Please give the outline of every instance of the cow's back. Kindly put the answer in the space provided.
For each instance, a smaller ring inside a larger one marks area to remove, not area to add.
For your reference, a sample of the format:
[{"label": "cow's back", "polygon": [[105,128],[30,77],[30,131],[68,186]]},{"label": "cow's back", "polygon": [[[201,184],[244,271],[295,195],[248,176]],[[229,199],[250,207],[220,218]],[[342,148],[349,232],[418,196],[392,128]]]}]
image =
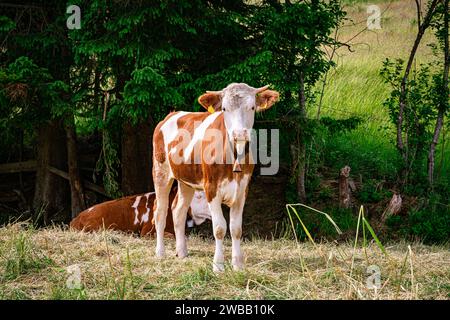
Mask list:
[{"label": "cow's back", "polygon": [[[135,208],[133,208],[138,196],[140,201],[143,195],[132,196],[109,201],[95,205],[88,209],[82,212],[70,223],[70,227],[78,230],[91,231],[100,230],[104,228],[125,231],[136,232],[140,228],[139,224],[134,224],[134,220]],[[143,204],[142,204],[136,208],[138,212],[142,210]]]},{"label": "cow's back", "polygon": [[[82,212],[74,219],[70,222],[70,227],[77,230],[92,231],[107,229],[138,233],[142,236],[155,233],[153,214],[155,206],[155,192],[126,197],[98,204]],[[174,234],[172,214],[170,208],[169,209],[165,231],[169,234]],[[170,197],[171,203],[176,195],[176,188],[173,188]]]}]

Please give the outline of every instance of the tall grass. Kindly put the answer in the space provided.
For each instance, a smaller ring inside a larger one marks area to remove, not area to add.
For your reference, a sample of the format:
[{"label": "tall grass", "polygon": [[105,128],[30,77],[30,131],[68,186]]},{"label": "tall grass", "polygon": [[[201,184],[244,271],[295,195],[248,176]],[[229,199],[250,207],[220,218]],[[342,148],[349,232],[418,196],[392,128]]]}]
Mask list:
[{"label": "tall grass", "polygon": [[[336,154],[326,159],[326,163],[336,167],[345,165],[349,165],[359,173],[364,172],[368,175],[388,176],[395,172],[395,163],[397,159],[395,147],[395,133],[394,128],[389,119],[388,110],[382,106],[391,91],[390,85],[384,83],[379,73],[384,59],[388,57],[407,59],[417,31],[416,10],[414,1],[405,0],[397,1],[387,1],[343,0],[349,18],[338,32],[338,39],[343,42],[353,39],[349,43],[355,52],[350,52],[346,47],[340,48],[334,58],[337,67],[329,71],[321,108],[321,115],[341,119],[357,115],[366,121],[356,129],[346,133],[332,137],[328,142],[330,152]],[[436,160],[438,177],[444,178],[450,174],[450,153],[449,132],[444,132],[441,137]],[[382,11],[381,22],[382,29],[361,31],[365,28],[368,15],[366,10],[369,4],[377,4]],[[426,45],[435,41],[432,31],[428,31],[425,35],[416,55],[415,65],[428,62],[432,59],[431,49]],[[312,106],[309,110],[309,116],[315,118],[317,114],[317,106]],[[323,85],[319,83],[317,89]],[[443,143],[444,138],[448,143]],[[359,33],[358,37],[352,38]]]},{"label": "tall grass", "polygon": [[52,265],[53,261],[48,257],[35,248],[30,238],[33,231],[32,225],[24,231],[14,235],[12,238],[5,242],[4,246],[0,252],[0,262],[3,266],[3,272],[0,277],[9,280],[15,279],[25,274],[39,271],[40,270]]}]

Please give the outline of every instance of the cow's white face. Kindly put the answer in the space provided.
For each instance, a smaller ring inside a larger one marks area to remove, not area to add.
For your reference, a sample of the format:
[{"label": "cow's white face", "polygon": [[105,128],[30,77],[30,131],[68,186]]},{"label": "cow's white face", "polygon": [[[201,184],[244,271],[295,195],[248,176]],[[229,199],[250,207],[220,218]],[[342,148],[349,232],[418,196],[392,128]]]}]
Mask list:
[{"label": "cow's white face", "polygon": [[222,111],[224,115],[225,126],[230,140],[246,142],[250,141],[251,129],[253,128],[255,113],[269,108],[279,99],[279,93],[271,90],[267,90],[268,86],[256,89],[243,83],[232,83],[222,90],[215,92],[208,92],[198,98],[199,103],[209,111]]},{"label": "cow's white face", "polygon": [[222,112],[224,112],[224,117],[225,125],[229,139],[236,141],[250,141],[250,132],[253,127],[256,107],[256,97],[254,89],[246,85],[235,84],[237,85],[227,87],[224,91],[222,99]]}]

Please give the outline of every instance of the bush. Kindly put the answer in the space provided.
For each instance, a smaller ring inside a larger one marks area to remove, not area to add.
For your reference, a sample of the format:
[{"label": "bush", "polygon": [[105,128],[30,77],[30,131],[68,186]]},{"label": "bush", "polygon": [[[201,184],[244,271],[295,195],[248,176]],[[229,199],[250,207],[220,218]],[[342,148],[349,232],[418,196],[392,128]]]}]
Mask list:
[{"label": "bush", "polygon": [[424,242],[429,243],[440,243],[448,241],[450,238],[450,213],[448,210],[449,209],[441,211],[438,210],[432,211],[423,210],[419,211],[412,211],[408,218],[408,230],[411,235],[417,236],[421,238]]},{"label": "bush", "polygon": [[393,216],[388,219],[386,223],[390,231],[397,232],[402,236],[419,238],[425,243],[429,244],[433,243],[444,243],[450,240],[450,211],[444,207],[442,210],[436,209],[430,209],[412,210],[406,219],[403,217],[397,216]]},{"label": "bush", "polygon": [[[313,238],[318,239],[324,238],[325,239],[335,239],[338,235],[337,231],[324,215],[302,208],[298,212],[303,222]],[[356,228],[357,222],[357,217],[352,209],[336,208],[329,208],[322,211],[328,213],[344,234],[349,231],[353,232]],[[299,239],[306,240],[308,239],[301,225],[296,220],[296,232]]]},{"label": "bush", "polygon": [[382,184],[382,183],[376,180],[372,179],[364,183],[361,189],[358,194],[358,199],[363,203],[375,203],[392,196],[392,194],[390,191],[383,189]]}]

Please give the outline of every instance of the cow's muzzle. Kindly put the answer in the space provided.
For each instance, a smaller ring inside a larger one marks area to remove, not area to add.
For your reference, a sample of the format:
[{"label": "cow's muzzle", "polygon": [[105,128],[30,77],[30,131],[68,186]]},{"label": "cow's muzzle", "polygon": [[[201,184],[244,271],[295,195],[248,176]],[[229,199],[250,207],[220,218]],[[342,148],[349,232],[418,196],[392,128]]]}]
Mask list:
[{"label": "cow's muzzle", "polygon": [[242,170],[240,164],[241,163],[243,158],[245,158],[245,149],[248,142],[248,140],[235,140],[234,143],[235,144],[236,156],[235,161],[233,167],[233,172],[241,172]]}]

